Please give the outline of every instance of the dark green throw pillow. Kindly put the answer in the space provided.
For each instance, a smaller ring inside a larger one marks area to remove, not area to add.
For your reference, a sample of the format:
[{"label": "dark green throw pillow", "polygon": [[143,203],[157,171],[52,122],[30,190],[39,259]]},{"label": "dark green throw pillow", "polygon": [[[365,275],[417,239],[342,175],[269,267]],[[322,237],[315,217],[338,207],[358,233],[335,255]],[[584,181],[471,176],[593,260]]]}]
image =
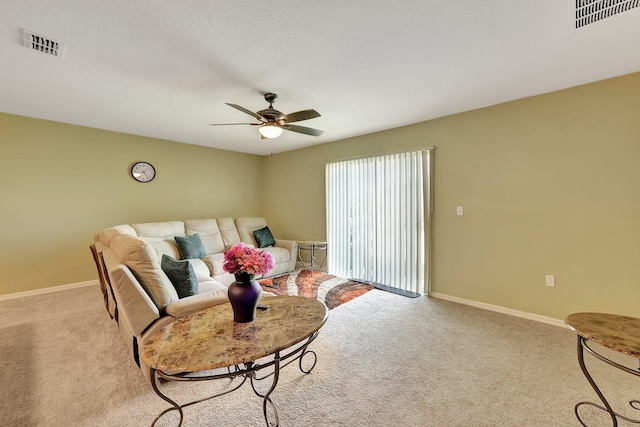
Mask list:
[{"label": "dark green throw pillow", "polygon": [[179,298],[195,295],[199,293],[198,281],[194,270],[189,261],[185,260],[179,261],[163,253],[161,261],[161,267],[173,285],[177,292]]},{"label": "dark green throw pillow", "polygon": [[207,255],[206,249],[202,243],[199,233],[196,233],[189,236],[175,236],[174,238],[177,244],[182,258],[185,259],[198,259],[203,257]]},{"label": "dark green throw pillow", "polygon": [[275,241],[273,236],[268,226],[264,227],[253,232],[253,233],[256,240],[259,248],[263,248],[268,247],[275,245]]}]

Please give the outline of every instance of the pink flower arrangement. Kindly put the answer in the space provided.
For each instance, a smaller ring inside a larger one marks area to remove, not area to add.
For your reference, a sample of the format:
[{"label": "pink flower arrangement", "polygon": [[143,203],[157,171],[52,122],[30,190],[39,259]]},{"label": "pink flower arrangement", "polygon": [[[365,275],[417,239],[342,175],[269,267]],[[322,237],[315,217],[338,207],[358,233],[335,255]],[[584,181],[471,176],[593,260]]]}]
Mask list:
[{"label": "pink flower arrangement", "polygon": [[271,271],[275,267],[273,257],[269,252],[256,249],[248,246],[241,242],[232,246],[224,255],[223,269],[232,274],[238,274],[245,273],[254,276],[260,274],[265,274]]}]

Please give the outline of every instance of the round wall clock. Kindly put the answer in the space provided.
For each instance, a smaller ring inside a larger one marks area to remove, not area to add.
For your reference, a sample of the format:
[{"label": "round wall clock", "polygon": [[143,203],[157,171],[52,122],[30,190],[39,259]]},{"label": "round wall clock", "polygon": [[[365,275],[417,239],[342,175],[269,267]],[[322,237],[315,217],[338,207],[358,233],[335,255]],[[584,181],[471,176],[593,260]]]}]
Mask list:
[{"label": "round wall clock", "polygon": [[154,167],[150,163],[141,161],[142,162],[135,162],[131,168],[131,174],[134,179],[140,182],[149,182],[155,178],[156,172]]}]

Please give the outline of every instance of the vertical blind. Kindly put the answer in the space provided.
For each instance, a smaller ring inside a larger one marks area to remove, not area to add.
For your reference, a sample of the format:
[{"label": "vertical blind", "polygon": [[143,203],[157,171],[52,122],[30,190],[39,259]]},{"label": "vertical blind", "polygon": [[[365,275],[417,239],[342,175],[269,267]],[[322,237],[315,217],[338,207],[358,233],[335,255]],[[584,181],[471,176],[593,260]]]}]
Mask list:
[{"label": "vertical blind", "polygon": [[429,218],[428,205],[429,200],[430,150],[424,150],[330,163],[325,166],[328,252],[328,267],[331,274],[373,282],[413,292],[425,293],[425,271],[428,265],[425,255],[425,218]]}]

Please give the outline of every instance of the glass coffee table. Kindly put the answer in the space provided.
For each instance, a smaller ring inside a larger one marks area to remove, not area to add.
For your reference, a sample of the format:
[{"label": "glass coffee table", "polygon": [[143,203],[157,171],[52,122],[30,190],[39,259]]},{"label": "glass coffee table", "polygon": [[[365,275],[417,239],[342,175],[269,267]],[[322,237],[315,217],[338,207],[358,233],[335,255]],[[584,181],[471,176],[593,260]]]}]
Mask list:
[{"label": "glass coffee table", "polygon": [[[179,426],[183,424],[183,408],[238,390],[248,379],[256,395],[262,397],[264,418],[267,426],[279,426],[277,409],[270,397],[278,382],[280,369],[297,360],[301,372],[308,373],[315,367],[317,355],[307,347],[318,335],[328,316],[327,306],[315,299],[296,296],[262,297],[260,303],[269,308],[257,311],[255,321],[247,323],[234,323],[230,304],[223,304],[190,314],[175,321],[152,335],[141,347],[141,360],[151,368],[151,383],[155,393],[173,406],[159,414],[153,422],[152,427],[164,415],[171,411],[179,411]],[[238,379],[239,383],[215,395],[180,405],[161,391],[163,381],[204,381],[227,378]],[[258,392],[255,383],[271,377],[271,384],[265,393]],[[268,407],[273,411],[274,424],[269,422]],[[304,363],[308,367],[303,367],[303,360],[307,355],[310,359]]]}]

